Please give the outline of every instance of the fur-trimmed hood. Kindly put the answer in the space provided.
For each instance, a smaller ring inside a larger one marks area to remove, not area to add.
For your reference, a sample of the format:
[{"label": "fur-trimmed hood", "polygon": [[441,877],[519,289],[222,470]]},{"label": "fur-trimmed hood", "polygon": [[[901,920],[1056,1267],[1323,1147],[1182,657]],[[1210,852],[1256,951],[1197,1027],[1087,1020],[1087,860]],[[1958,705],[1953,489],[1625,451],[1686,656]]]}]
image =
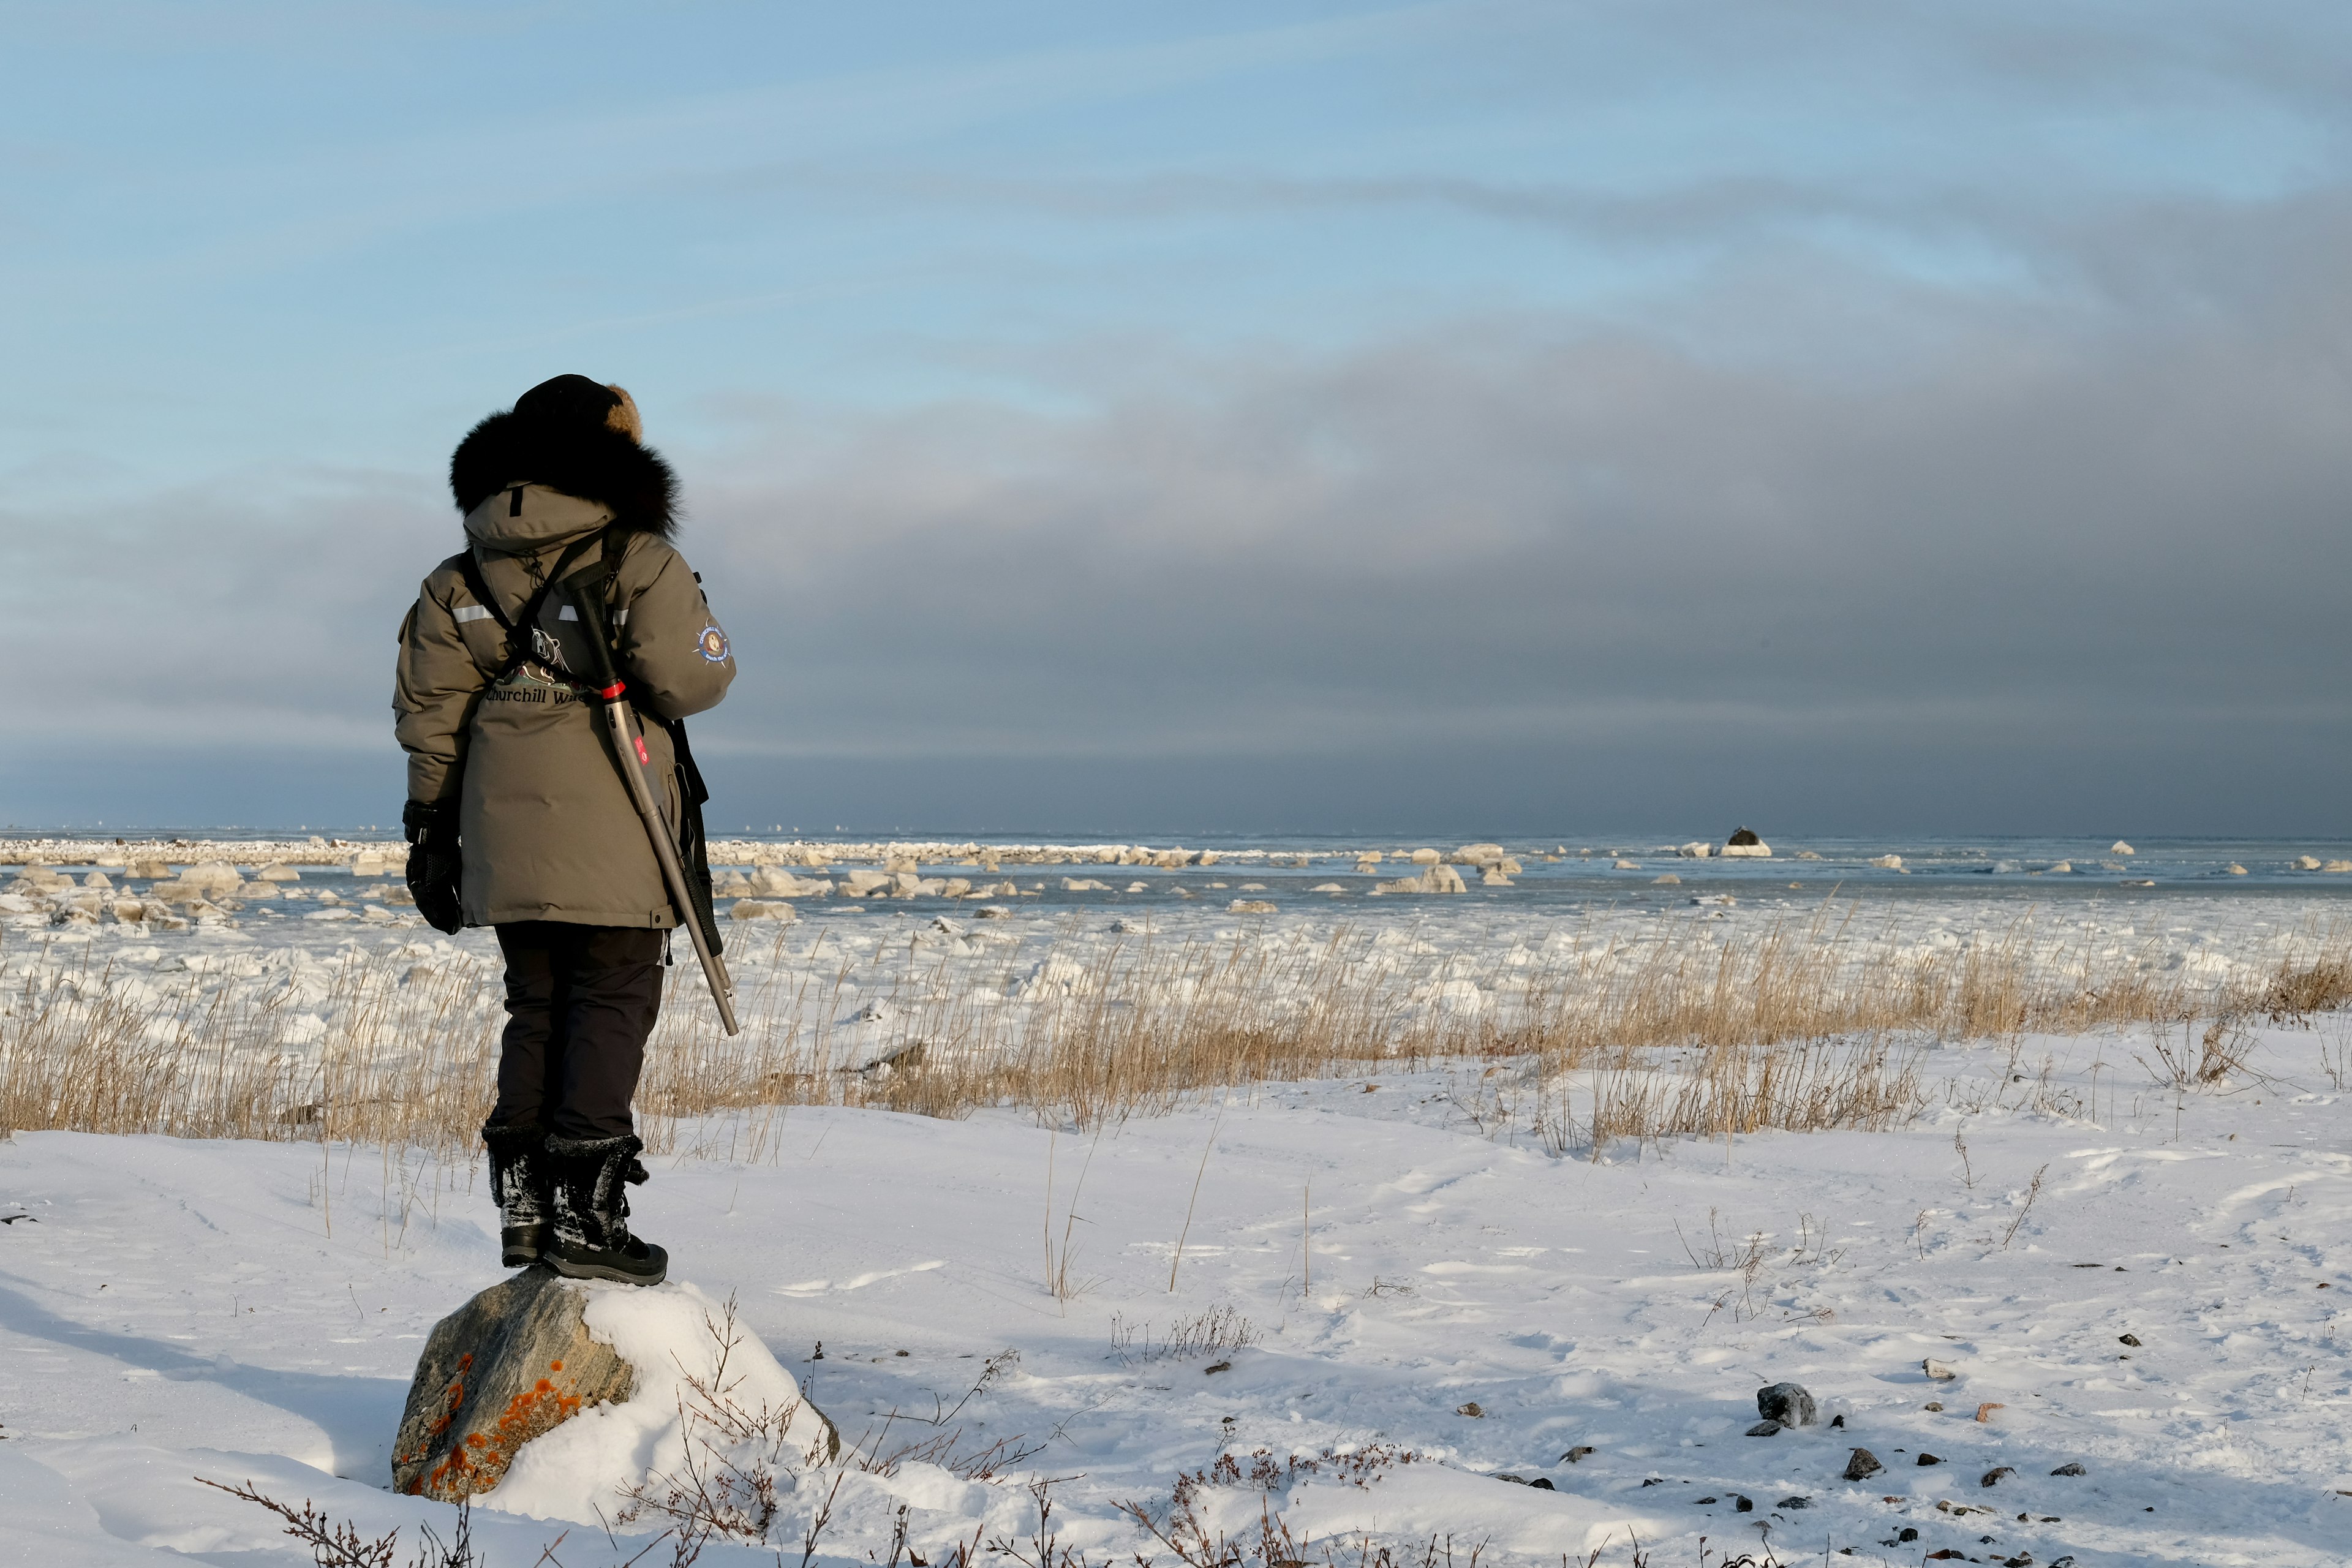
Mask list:
[{"label": "fur-trimmed hood", "polygon": [[614,427],[535,418],[507,411],[482,419],[455,449],[450,467],[451,491],[461,513],[470,513],[490,496],[517,485],[534,484],[604,506],[622,528],[669,539],[677,528],[677,481],[674,472],[657,452]]}]

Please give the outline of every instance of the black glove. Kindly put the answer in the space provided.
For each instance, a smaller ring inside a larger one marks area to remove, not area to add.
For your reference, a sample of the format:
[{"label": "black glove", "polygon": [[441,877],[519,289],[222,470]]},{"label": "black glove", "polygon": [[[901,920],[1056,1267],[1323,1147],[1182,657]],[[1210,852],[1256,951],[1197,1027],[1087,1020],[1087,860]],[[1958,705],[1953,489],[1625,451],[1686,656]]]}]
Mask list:
[{"label": "black glove", "polygon": [[404,878],[421,915],[432,927],[446,934],[455,934],[465,925],[460,897],[461,860],[457,808],[455,802],[431,803],[410,801],[404,807],[403,825],[410,848]]}]

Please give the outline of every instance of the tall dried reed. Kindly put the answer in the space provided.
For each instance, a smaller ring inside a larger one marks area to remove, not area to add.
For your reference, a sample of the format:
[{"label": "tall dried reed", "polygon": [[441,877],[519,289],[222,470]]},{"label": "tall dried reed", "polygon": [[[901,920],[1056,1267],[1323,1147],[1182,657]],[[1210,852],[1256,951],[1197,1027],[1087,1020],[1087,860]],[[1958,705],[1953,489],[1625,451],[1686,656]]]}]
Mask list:
[{"label": "tall dried reed", "polygon": [[[944,966],[908,948],[882,994],[861,974],[865,1005],[845,1017],[850,973],[775,949],[741,965],[743,1034],[725,1037],[699,992],[677,985],[652,1044],[637,1104],[655,1148],[767,1158],[785,1107],[850,1104],[952,1118],[986,1105],[1016,1105],[1085,1129],[1124,1116],[1158,1114],[1216,1088],[1507,1058],[1553,1100],[1547,1139],[1565,1147],[1633,1137],[1895,1124],[1924,1104],[1920,1052],[1928,1042],[2209,1019],[2301,1018],[2352,1001],[2352,946],[2331,931],[2296,943],[2267,973],[2217,984],[2139,954],[2035,951],[2027,924],[1970,947],[1906,952],[1855,936],[1852,910],[1730,938],[1704,925],[1677,925],[1649,939],[1562,940],[1532,964],[1524,952],[1493,957],[1483,973],[1445,981],[1388,962],[1379,943],[1344,930],[1318,947],[1262,938],[1050,947],[1042,962],[949,984]],[[156,1001],[147,984],[100,968],[37,969],[0,1003],[0,1128],[361,1142],[465,1152],[488,1108],[501,1014],[496,975],[470,963],[439,967],[354,951],[334,969],[333,994],[297,1014],[282,987],[229,983]],[[310,1013],[335,1019],[322,1040],[298,1037]]]}]

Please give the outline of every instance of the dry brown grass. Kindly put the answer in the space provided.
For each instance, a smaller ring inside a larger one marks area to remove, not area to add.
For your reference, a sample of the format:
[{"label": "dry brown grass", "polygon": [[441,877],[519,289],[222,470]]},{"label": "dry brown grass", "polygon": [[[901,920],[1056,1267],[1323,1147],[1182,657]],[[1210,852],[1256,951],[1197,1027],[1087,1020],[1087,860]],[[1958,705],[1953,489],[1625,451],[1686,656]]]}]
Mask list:
[{"label": "dry brown grass", "polygon": [[[1478,979],[1499,1004],[1446,1012],[1411,994],[1428,975],[1390,973],[1349,932],[1307,950],[1255,941],[1102,945],[1011,1005],[982,1005],[910,955],[892,984],[880,1029],[842,1027],[847,970],[825,975],[785,961],[744,964],[743,1034],[724,1037],[701,995],[679,983],[651,1047],[637,1105],[655,1148],[757,1160],[772,1155],[779,1117],[790,1105],[849,1105],[954,1118],[992,1104],[1033,1107],[1047,1120],[1088,1130],[1125,1116],[1160,1114],[1214,1089],[1462,1063],[1505,1065],[1548,1107],[1530,1120],[1560,1149],[1634,1138],[1897,1125],[1926,1103],[1922,1054],[1934,1042],[2209,1020],[2299,1019],[2352,1000],[2352,947],[2332,932],[2309,938],[2256,980],[2219,987],[2131,957],[2034,956],[2023,924],[1996,942],[1917,956],[1853,937],[1851,913],[1724,940],[1703,925],[1649,940],[1573,945],[1531,969],[1497,966]],[[501,1017],[496,977],[470,965],[439,969],[362,952],[341,965],[330,999],[304,1006],[339,1020],[323,1041],[297,1047],[284,994],[257,983],[142,1004],[144,987],[102,970],[52,971],[26,981],[0,1015],[0,1132],[46,1128],[469,1149],[488,1103]]]}]

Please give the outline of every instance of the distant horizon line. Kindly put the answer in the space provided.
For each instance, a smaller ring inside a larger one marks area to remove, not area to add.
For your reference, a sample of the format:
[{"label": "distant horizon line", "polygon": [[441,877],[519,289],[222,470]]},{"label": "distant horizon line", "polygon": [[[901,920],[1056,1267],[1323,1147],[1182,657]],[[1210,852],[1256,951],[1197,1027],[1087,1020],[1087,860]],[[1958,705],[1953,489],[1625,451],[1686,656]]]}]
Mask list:
[{"label": "distant horizon line", "polygon": [[[1574,849],[1640,843],[1654,849],[1696,842],[1719,843],[1728,837],[1682,837],[1645,828],[1570,834],[1507,829],[1472,833],[1374,827],[1118,831],[1022,827],[949,828],[897,825],[807,829],[787,826],[730,828],[709,825],[713,838],[820,842],[895,839],[933,842],[1013,842],[1073,846],[1115,845],[1177,847],[1186,840],[1423,840],[1428,847],[1451,847],[1483,842],[1549,842]],[[1903,840],[1956,844],[1967,841],[2059,843],[2078,840],[2100,854],[2116,841],[2154,845],[2217,844],[2258,845],[2352,844],[2352,836],[2327,834],[2036,831],[1966,831],[1868,828],[1829,832],[1785,831],[1778,841],[1794,844]],[[79,825],[0,824],[0,838],[162,840],[240,837],[260,839],[317,837],[401,839],[398,825],[196,823],[116,825],[94,823]]]}]

